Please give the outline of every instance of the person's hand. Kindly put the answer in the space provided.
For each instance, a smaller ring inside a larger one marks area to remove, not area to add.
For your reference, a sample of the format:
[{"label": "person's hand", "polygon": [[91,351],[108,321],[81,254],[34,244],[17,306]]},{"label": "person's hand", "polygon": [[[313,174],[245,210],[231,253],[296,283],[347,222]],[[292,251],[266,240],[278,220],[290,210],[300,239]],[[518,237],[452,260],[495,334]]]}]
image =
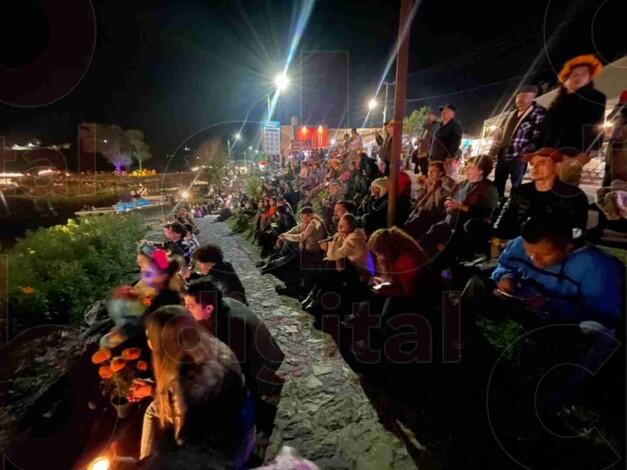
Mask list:
[{"label": "person's hand", "polygon": [[278,237],[278,240],[281,241],[285,241],[285,237],[284,234],[280,234]]},{"label": "person's hand", "polygon": [[457,210],[461,210],[463,208],[463,204],[460,203],[451,198],[447,198],[444,204],[446,208]]},{"label": "person's hand", "polygon": [[509,276],[503,276],[497,284],[498,289],[502,291],[506,292],[510,294],[514,294],[515,288],[515,281],[513,277]]},{"label": "person's hand", "polygon": [[545,308],[546,304],[546,299],[541,295],[539,294],[525,300],[526,307],[532,310],[542,310]]},{"label": "person's hand", "polygon": [[320,247],[323,251],[327,251],[328,249],[328,242],[326,241],[321,241],[320,243],[319,241]]},{"label": "person's hand", "polygon": [[130,402],[136,402],[146,397],[152,396],[153,392],[153,383],[142,379],[134,379],[129,391],[127,398]]}]

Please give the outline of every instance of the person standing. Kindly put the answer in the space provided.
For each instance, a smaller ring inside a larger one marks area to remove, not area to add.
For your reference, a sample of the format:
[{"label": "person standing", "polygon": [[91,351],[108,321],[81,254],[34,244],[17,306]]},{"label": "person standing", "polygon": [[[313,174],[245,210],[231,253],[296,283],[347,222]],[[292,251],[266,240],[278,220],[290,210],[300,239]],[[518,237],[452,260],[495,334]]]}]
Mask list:
[{"label": "person standing", "polygon": [[384,172],[384,176],[389,176],[393,135],[394,133],[394,120],[391,120],[384,124],[384,128],[386,133],[386,138],[384,139],[377,131],[375,135],[376,141],[380,148],[379,156],[385,166]]},{"label": "person standing", "polygon": [[512,188],[518,187],[522,182],[526,169],[525,155],[536,151],[543,147],[547,137],[548,131],[547,109],[534,102],[539,90],[534,86],[523,86],[518,91],[515,98],[516,108],[507,117],[498,133],[499,137],[496,146],[497,162],[495,173],[495,182],[500,198],[504,197],[507,178],[511,179]]},{"label": "person standing", "polygon": [[[602,63],[593,55],[582,55],[569,60],[564,66],[559,75],[560,89],[555,99],[549,107],[550,133],[549,146],[557,148],[569,159],[575,159],[580,167],[586,164],[597,155],[603,141],[600,135],[605,114],[606,96],[594,88],[593,80],[602,70]],[[579,181],[566,181],[575,185]]]},{"label": "person standing", "polygon": [[441,121],[435,130],[429,151],[429,157],[430,161],[440,161],[444,162],[448,173],[450,170],[452,162],[456,157],[460,148],[463,132],[463,127],[461,123],[455,119],[456,111],[456,106],[453,104],[449,104],[440,107],[441,113]]},{"label": "person standing", "polygon": [[420,172],[423,176],[428,177],[429,163],[429,150],[431,146],[433,135],[440,123],[437,119],[437,115],[433,110],[429,109],[426,114],[425,121],[422,126],[422,133],[419,139],[418,146],[412,155],[412,163],[414,166],[414,173],[416,174]]}]

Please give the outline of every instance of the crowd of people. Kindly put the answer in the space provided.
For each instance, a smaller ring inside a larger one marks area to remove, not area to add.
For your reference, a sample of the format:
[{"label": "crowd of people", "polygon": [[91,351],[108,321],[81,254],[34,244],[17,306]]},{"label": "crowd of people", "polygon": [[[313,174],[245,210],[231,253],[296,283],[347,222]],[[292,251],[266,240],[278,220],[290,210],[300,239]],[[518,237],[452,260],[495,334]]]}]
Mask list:
[{"label": "crowd of people", "polygon": [[[602,350],[624,330],[625,273],[623,264],[588,242],[588,199],[570,179],[600,146],[596,133],[585,134],[581,143],[581,129],[596,125],[603,116],[589,107],[590,99],[601,110],[604,102],[591,81],[598,72],[595,61],[578,58],[560,73],[562,91],[549,111],[534,102],[538,89],[524,85],[516,94],[516,108],[505,121],[496,147],[496,182],[490,179],[495,159],[487,154],[465,159],[464,176],[459,182],[451,177],[451,162],[458,154],[462,129],[451,103],[427,117],[417,150],[408,159],[420,176],[418,193],[412,194],[410,177],[401,162],[393,224],[388,227],[390,165],[394,123],[385,123],[386,137],[380,137],[379,162],[361,150],[361,139],[355,129],[341,145],[327,152],[318,151],[267,174],[258,201],[242,192],[230,198],[237,217],[250,223],[261,251],[260,273],[274,275],[286,284],[277,293],[297,297],[321,329],[333,323],[358,367],[378,350],[378,363],[413,363],[426,360],[424,347],[405,348],[388,340],[409,328],[437,330],[442,321],[443,291],[461,290],[460,336],[449,340],[460,357],[487,343],[476,323],[479,317],[516,320],[529,330],[544,325],[564,324],[579,325],[581,335],[567,338],[588,345],[581,366],[594,367]],[[142,243],[137,255],[142,277],[134,289],[150,300],[135,335],[143,337],[152,352],[152,380],[137,380],[129,397],[134,402],[151,395],[155,398],[144,416],[140,458],[149,460],[169,445],[173,447],[209,448],[242,469],[254,448],[256,432],[271,432],[272,401],[282,385],[275,372],[285,357],[265,326],[249,307],[244,286],[218,245],[200,245],[194,219],[205,214],[202,207],[182,208],[164,228],[165,243]],[[505,198],[505,180],[511,177],[512,189]],[[521,182],[528,165],[531,182]]]}]

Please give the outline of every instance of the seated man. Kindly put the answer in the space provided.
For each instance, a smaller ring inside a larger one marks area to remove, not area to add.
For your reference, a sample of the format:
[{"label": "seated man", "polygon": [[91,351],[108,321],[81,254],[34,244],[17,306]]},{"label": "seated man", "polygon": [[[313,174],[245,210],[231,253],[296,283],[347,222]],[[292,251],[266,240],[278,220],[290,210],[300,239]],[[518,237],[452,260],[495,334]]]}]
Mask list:
[{"label": "seated man", "polygon": [[525,156],[525,161],[529,162],[531,182],[523,184],[513,189],[501,212],[497,217],[494,224],[494,234],[501,239],[512,239],[518,236],[521,224],[530,217],[546,216],[550,217],[558,216],[573,229],[577,229],[583,234],[586,228],[588,213],[588,201],[586,195],[578,188],[561,181],[558,176],[559,169],[557,164],[563,160],[564,156],[558,149],[548,148],[543,148],[535,152]]},{"label": "seated man", "polygon": [[184,225],[178,222],[174,222],[170,224],[167,224],[164,228],[164,232],[169,240],[164,245],[164,249],[168,251],[173,255],[183,256],[186,263],[189,263],[191,255],[191,244],[185,239],[187,232]]},{"label": "seated man", "polygon": [[244,287],[231,263],[224,261],[222,249],[218,245],[208,244],[199,248],[192,254],[192,258],[201,274],[192,273],[189,280],[193,281],[201,278],[212,282],[221,292],[224,297],[232,298],[248,305]]},{"label": "seated man", "polygon": [[468,320],[477,313],[498,317],[509,316],[530,327],[550,323],[579,323],[592,320],[610,330],[615,330],[619,325],[624,314],[625,288],[625,269],[621,262],[590,245],[575,248],[570,227],[560,219],[554,218],[531,218],[522,227],[522,235],[514,240],[507,246],[499,259],[497,267],[488,282],[476,276],[470,280],[462,295],[463,312]]},{"label": "seated man", "polygon": [[189,284],[184,295],[185,307],[197,321],[232,349],[240,363],[248,388],[252,395],[257,413],[256,420],[261,431],[271,432],[273,426],[266,421],[268,404],[263,398],[278,394],[283,382],[275,373],[283,361],[284,355],[274,340],[266,325],[246,306],[236,300],[222,297],[222,293],[210,281],[202,279]]}]

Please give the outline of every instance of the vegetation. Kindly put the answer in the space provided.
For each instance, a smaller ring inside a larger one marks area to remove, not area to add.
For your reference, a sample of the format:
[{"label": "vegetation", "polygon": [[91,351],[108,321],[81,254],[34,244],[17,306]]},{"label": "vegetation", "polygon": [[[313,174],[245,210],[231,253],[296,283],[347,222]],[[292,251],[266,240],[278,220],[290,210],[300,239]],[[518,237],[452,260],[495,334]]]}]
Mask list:
[{"label": "vegetation", "polygon": [[430,109],[427,107],[423,107],[413,111],[409,116],[405,117],[403,124],[403,133],[407,134],[411,136],[416,136],[419,132],[426,118],[427,112]]},{"label": "vegetation", "polygon": [[8,300],[14,330],[37,324],[46,323],[68,324],[77,327],[82,325],[82,317],[86,308],[94,302],[105,298],[112,287],[130,281],[136,268],[135,254],[137,242],[146,234],[146,228],[138,214],[121,215],[109,215],[83,219],[78,222],[71,220],[66,224],[30,232],[8,254],[9,277]]}]

